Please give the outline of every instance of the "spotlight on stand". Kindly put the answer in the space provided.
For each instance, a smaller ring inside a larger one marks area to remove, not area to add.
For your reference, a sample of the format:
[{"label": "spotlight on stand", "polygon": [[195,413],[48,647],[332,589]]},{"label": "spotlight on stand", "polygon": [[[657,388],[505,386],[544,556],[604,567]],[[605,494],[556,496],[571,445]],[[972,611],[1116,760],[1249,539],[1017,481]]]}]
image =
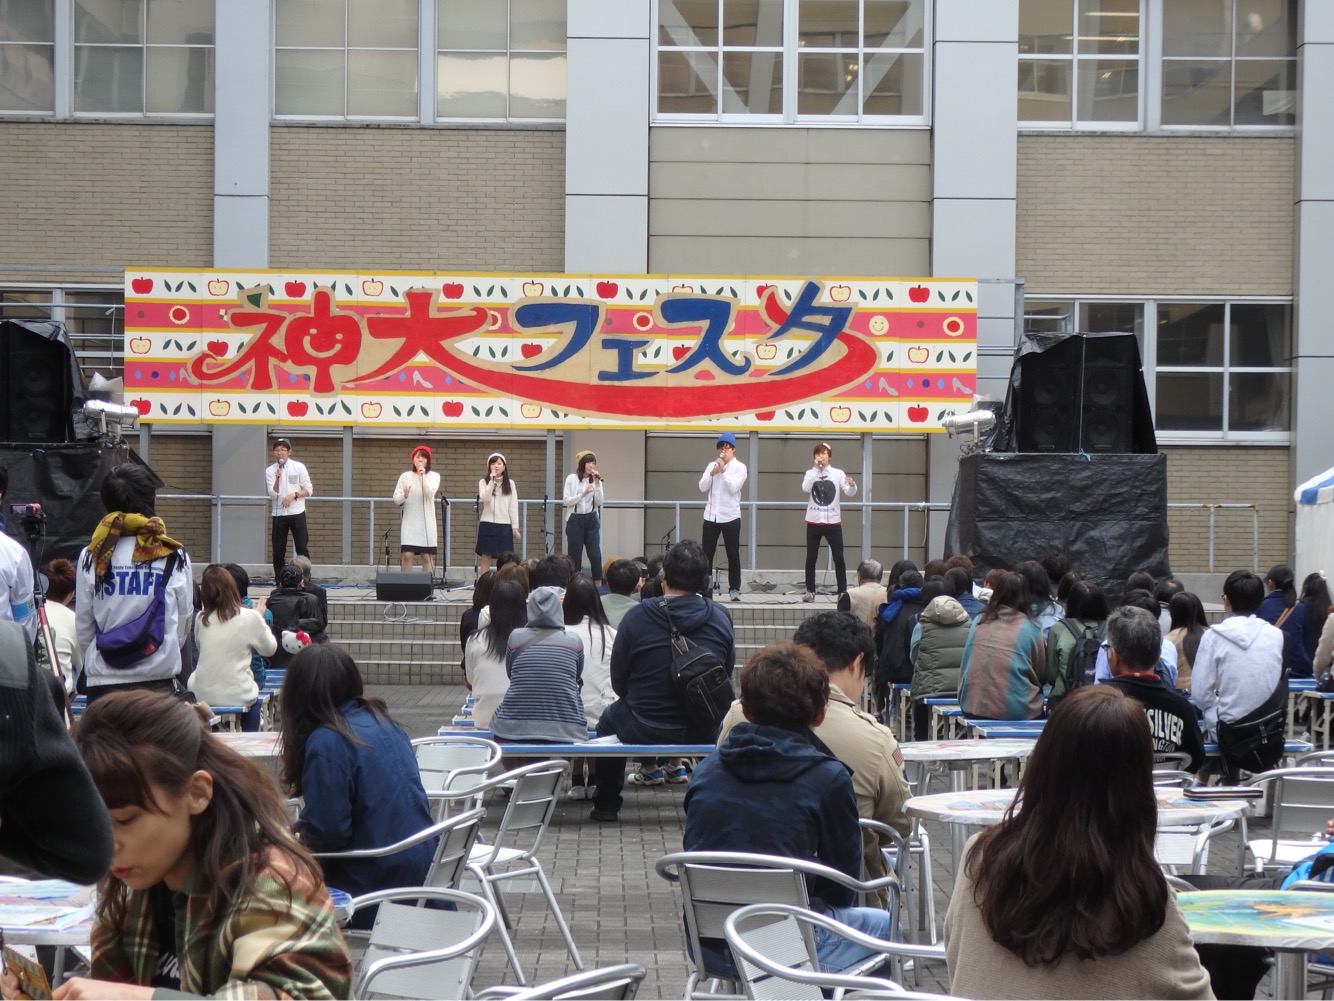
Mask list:
[{"label": "spotlight on stand", "polygon": [[125,430],[133,427],[140,415],[136,408],[100,400],[88,400],[83,407],[84,415],[99,422],[101,435],[105,437],[116,438],[122,437]]},{"label": "spotlight on stand", "polygon": [[981,449],[981,436],[995,426],[996,416],[994,412],[984,409],[979,409],[960,414],[950,415],[941,421],[950,438],[972,431],[972,439],[961,443],[962,454],[971,454]]}]

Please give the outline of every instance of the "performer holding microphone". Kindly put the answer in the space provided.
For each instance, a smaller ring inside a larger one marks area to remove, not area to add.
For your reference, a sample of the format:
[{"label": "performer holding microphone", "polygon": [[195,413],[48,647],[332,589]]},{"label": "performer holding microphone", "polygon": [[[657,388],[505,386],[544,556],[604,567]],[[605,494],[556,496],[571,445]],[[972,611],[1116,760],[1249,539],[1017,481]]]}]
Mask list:
[{"label": "performer holding microphone", "polygon": [[582,555],[586,548],[591,567],[590,576],[595,584],[602,583],[602,563],[600,545],[600,522],[604,497],[602,477],[596,468],[597,458],[593,452],[584,449],[576,454],[576,471],[566,477],[563,490],[563,505],[567,513],[565,527],[568,556],[573,560],[575,574],[582,573]]},{"label": "performer holding microphone", "polygon": [[741,577],[740,554],[740,494],[748,476],[747,466],[735,458],[736,438],[730,431],[718,435],[716,445],[719,450],[717,459],[705,468],[698,485],[701,492],[708,494],[703,521],[702,546],[710,565],[711,574],[719,536],[723,538],[728,560],[729,595],[732,601],[739,602]]},{"label": "performer holding microphone", "polygon": [[399,476],[393,495],[394,502],[402,508],[400,568],[405,572],[411,569],[414,555],[420,556],[423,571],[433,573],[437,543],[437,527],[434,506],[440,483],[440,474],[431,470],[432,451],[425,444],[413,448],[410,460],[412,468]]},{"label": "performer holding microphone", "polygon": [[831,465],[832,451],[830,444],[821,441],[814,448],[814,463],[803,478],[802,490],[810,495],[806,514],[807,546],[804,602],[813,602],[815,594],[815,566],[821,538],[827,541],[833,558],[838,593],[841,597],[847,589],[839,491],[850,497],[856,494],[857,486],[850,476]]},{"label": "performer holding microphone", "polygon": [[487,475],[479,481],[478,496],[480,505],[478,535],[475,551],[481,558],[480,572],[485,573],[490,567],[493,559],[514,550],[514,542],[522,537],[519,527],[519,513],[520,507],[516,483],[510,479],[506,460],[502,453],[494,452],[487,459]]}]

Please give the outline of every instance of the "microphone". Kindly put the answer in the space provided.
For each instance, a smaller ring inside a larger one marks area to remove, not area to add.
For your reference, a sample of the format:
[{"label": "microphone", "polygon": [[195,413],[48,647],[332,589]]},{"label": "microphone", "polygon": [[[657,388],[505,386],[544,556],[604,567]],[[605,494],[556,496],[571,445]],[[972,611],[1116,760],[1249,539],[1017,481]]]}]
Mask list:
[{"label": "microphone", "polygon": [[595,472],[591,474],[589,482],[595,485],[600,482],[604,484],[608,481],[602,474]]}]

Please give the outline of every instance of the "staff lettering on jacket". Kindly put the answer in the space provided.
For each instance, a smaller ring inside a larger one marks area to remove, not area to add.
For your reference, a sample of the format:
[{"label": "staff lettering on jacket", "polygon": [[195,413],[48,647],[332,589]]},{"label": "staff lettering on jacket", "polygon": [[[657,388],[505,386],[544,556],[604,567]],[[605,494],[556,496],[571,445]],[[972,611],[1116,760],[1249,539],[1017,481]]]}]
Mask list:
[{"label": "staff lettering on jacket", "polygon": [[112,569],[103,588],[103,595],[109,597],[116,595],[146,595],[154,593],[163,573],[160,569],[149,566],[142,569],[134,568],[127,570]]}]

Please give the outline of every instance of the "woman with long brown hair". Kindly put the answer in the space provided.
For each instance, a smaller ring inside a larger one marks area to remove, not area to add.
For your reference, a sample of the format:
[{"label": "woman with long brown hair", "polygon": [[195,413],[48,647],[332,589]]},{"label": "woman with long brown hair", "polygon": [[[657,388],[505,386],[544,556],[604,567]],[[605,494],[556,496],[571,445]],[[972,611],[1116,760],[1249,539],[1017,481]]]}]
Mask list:
[{"label": "woman with long brown hair", "polygon": [[223,565],[211,565],[204,570],[200,584],[201,610],[196,616],[194,635],[199,652],[199,662],[190,678],[189,687],[198,699],[212,706],[242,706],[248,710],[242,720],[243,730],[253,732],[259,729],[259,711],[252,711],[258,695],[258,686],[252,670],[252,653],[257,652],[263,657],[273,656],[277,648],[277,640],[259,612],[244,606],[235,578]]},{"label": "woman with long brown hair", "polygon": [[100,884],[93,929],[90,979],[76,978],[56,989],[57,998],[150,998],[163,987],[193,995],[347,997],[352,968],[318,864],[289,831],[283,808],[271,780],[255,765],[222,744],[189,705],[166,694],[124,690],[91,703],[74,732],[75,742],[112,819],[116,847],[111,870]]},{"label": "woman with long brown hair", "polygon": [[1209,980],[1192,945],[1188,928],[1154,856],[1158,808],[1152,782],[1153,742],[1144,706],[1109,686],[1085,686],[1068,695],[1051,716],[1029,757],[1014,804],[999,825],[976,836],[967,847],[945,922],[945,944],[953,994],[973,998],[1212,998]]}]

